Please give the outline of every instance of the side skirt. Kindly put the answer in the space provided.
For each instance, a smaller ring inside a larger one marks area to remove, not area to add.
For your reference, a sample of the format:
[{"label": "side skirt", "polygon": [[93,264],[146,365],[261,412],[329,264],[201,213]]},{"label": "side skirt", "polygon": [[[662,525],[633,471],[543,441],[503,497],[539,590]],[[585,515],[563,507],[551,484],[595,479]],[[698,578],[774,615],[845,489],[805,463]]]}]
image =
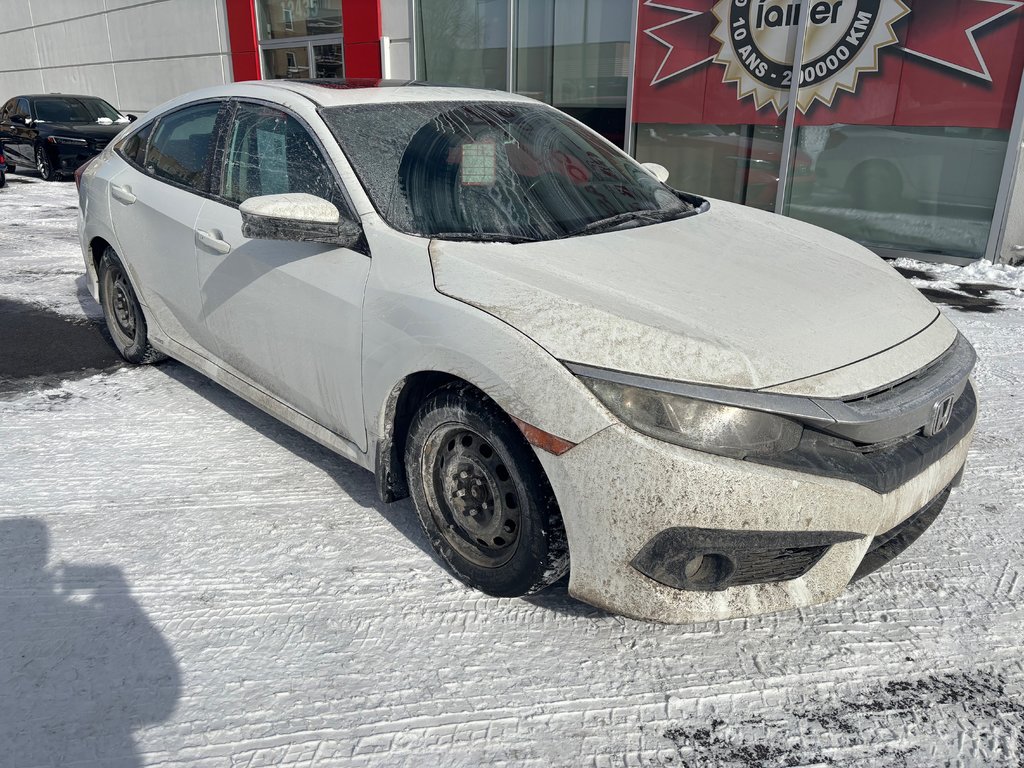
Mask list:
[{"label": "side skirt", "polygon": [[315,421],[246,380],[177,342],[160,335],[160,339],[151,337],[150,342],[155,348],[201,373],[233,393],[294,429],[361,467],[372,470],[372,455],[361,452],[357,446],[345,438],[327,429]]}]

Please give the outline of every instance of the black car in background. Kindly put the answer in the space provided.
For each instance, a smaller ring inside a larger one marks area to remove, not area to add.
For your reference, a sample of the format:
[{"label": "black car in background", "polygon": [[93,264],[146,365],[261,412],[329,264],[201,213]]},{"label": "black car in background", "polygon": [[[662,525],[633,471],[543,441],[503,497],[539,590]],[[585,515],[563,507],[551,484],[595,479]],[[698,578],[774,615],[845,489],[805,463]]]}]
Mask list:
[{"label": "black car in background", "polygon": [[45,180],[55,180],[72,174],[78,167],[101,151],[136,116],[122,114],[101,98],[79,95],[48,94],[17,96],[8,100],[0,110],[0,144],[6,157],[8,171],[13,172],[18,166],[34,167]]}]

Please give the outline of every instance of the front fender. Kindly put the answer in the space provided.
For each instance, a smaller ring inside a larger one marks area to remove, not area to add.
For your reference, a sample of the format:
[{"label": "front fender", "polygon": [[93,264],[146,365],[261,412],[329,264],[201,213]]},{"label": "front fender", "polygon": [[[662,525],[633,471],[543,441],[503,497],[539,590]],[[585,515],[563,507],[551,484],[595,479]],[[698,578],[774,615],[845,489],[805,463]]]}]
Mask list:
[{"label": "front fender", "polygon": [[579,443],[616,421],[568,369],[522,332],[479,309],[436,292],[425,239],[399,234],[382,225],[374,216],[366,216],[363,221],[374,259],[365,293],[362,368],[364,408],[372,448],[383,437],[388,437],[395,398],[409,375],[431,370],[464,379],[487,394],[509,415],[573,443]]}]

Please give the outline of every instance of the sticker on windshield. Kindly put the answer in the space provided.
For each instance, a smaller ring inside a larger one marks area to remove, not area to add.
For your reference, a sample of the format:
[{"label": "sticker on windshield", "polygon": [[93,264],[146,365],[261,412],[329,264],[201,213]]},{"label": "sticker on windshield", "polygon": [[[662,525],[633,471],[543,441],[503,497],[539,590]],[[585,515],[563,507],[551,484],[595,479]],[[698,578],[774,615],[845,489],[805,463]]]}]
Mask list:
[{"label": "sticker on windshield", "polygon": [[496,144],[492,141],[476,143],[469,143],[462,145],[461,184],[465,186],[474,185],[493,185],[496,180]]}]

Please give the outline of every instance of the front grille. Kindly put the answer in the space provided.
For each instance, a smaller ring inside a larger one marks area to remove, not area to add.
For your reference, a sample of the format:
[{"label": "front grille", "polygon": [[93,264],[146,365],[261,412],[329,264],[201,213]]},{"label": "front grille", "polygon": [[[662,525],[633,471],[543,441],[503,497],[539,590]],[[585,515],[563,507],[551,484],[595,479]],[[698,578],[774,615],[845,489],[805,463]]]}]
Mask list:
[{"label": "front grille", "polygon": [[805,429],[799,445],[790,451],[768,456],[748,456],[746,461],[854,482],[878,493],[887,493],[904,484],[947,454],[969,433],[975,422],[977,414],[977,401],[973,388],[968,385],[954,406],[950,421],[944,430],[933,436],[925,436],[919,433],[909,438],[880,446],[872,446],[867,450],[848,440],[823,433],[809,427]]},{"label": "front grille", "polygon": [[856,581],[880,568],[898,556],[928,529],[945,506],[951,491],[952,483],[923,508],[887,532],[875,536],[865,556],[850,582]]},{"label": "front grille", "polygon": [[799,547],[744,553],[740,558],[735,571],[727,586],[744,586],[762,583],[774,583],[791,580],[805,575],[825,554],[831,546],[818,546],[814,547]]}]

